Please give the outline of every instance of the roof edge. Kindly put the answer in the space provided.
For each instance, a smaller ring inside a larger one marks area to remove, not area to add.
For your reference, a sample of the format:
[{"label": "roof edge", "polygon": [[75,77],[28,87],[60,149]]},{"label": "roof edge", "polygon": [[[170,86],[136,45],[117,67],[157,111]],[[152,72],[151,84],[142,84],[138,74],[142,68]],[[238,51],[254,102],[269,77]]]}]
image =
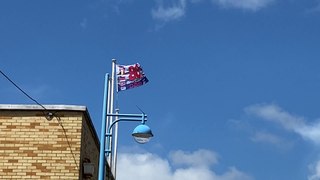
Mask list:
[{"label": "roof edge", "polygon": [[[43,107],[42,107],[38,105],[17,104],[0,104],[0,110],[44,110]],[[48,110],[60,110],[77,111],[87,111],[87,107],[86,106],[74,105],[42,105]]]}]

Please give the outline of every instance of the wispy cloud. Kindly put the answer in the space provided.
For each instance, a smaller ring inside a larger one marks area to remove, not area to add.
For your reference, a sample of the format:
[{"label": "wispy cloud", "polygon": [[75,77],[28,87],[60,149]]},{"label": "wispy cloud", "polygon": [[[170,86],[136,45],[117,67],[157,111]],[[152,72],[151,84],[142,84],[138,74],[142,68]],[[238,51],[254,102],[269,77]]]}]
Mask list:
[{"label": "wispy cloud", "polygon": [[257,131],[257,133],[256,131],[250,139],[252,139],[250,140],[256,143],[261,143],[270,144],[280,149],[289,149],[293,147],[293,143],[275,134],[269,132],[261,131]]},{"label": "wispy cloud", "polygon": [[[179,20],[186,16],[187,10],[187,5],[189,6],[196,3],[200,3],[205,1],[207,0],[174,0],[174,1],[171,5],[167,6],[163,5],[163,1],[156,1],[158,2],[156,7],[151,10],[151,14],[154,20],[156,20],[162,23],[160,26],[162,27],[165,23]],[[271,3],[275,1],[276,0],[212,0],[210,1],[214,2],[212,3],[225,8],[230,8],[243,9],[253,11],[257,11],[271,4]]]},{"label": "wispy cloud", "polygon": [[[320,142],[320,121],[316,120],[312,123],[308,122],[305,118],[300,116],[294,115],[284,110],[278,106],[273,104],[260,104],[258,105],[254,105],[246,108],[245,111],[249,114],[254,115],[264,120],[278,124],[288,131],[293,132],[299,135],[304,139],[308,141],[313,142],[319,148]],[[316,163],[308,165],[311,172],[311,175],[308,176],[308,180],[320,180],[320,159]],[[278,143],[279,139],[272,136],[266,135],[261,135],[255,139],[260,140],[266,140],[274,143]]]},{"label": "wispy cloud", "polygon": [[212,2],[226,8],[236,8],[248,10],[256,11],[267,6],[276,0],[212,0]]},{"label": "wispy cloud", "polygon": [[319,180],[320,178],[320,159],[317,163],[309,165],[309,168],[312,173],[309,177],[308,175],[308,180]]},{"label": "wispy cloud", "polygon": [[158,3],[158,6],[151,11],[151,12],[153,19],[158,20],[165,22],[176,20],[178,20],[184,16],[186,12],[186,0],[177,0],[174,4],[168,7],[164,7],[163,3]]},{"label": "wispy cloud", "polygon": [[277,145],[283,142],[283,140],[279,137],[273,134],[265,132],[256,132],[252,138],[251,136],[251,140],[255,142],[265,142]]},{"label": "wispy cloud", "polygon": [[255,115],[265,120],[279,124],[284,128],[289,131],[294,132],[302,137],[307,140],[311,141],[316,144],[320,146],[320,122],[318,121],[312,123],[308,123],[305,118],[296,115],[290,114],[291,113],[285,111],[278,106],[273,104],[261,104],[259,105],[254,105],[246,108],[245,111],[250,114]]},{"label": "wispy cloud", "polygon": [[[154,154],[149,153],[131,154],[123,153],[119,154],[118,169],[119,172],[125,171],[125,173],[118,174],[118,180],[131,180],[134,176],[134,179],[170,180],[192,180],[196,179],[207,180],[250,180],[254,179],[245,173],[240,171],[234,167],[230,167],[227,171],[219,175],[212,170],[211,171],[210,165],[218,163],[217,158],[218,158],[216,153],[208,150],[200,150],[193,152],[186,152],[179,150],[181,151],[175,151],[171,153],[168,159],[160,157]],[[173,167],[179,165],[178,169]]]},{"label": "wispy cloud", "polygon": [[265,129],[261,130],[260,128],[256,127],[251,123],[245,119],[241,120],[237,120],[233,119],[228,121],[230,126],[233,130],[240,130],[240,131],[248,134],[250,140],[255,143],[259,143],[273,146],[281,150],[287,150],[291,149],[294,145],[294,143],[284,137],[280,136],[277,134],[272,132]]},{"label": "wispy cloud", "polygon": [[175,151],[170,153],[170,156],[169,156],[175,166],[176,165],[199,166],[209,166],[212,164],[217,164],[218,162],[218,157],[216,153],[211,151],[200,149],[200,150],[193,152],[185,152],[181,150]]}]

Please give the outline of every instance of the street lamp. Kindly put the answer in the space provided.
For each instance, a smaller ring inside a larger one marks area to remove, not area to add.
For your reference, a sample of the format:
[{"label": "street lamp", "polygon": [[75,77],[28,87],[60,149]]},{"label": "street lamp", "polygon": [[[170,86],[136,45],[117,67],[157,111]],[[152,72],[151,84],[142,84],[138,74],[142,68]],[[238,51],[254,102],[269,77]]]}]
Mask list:
[{"label": "street lamp", "polygon": [[153,137],[152,131],[151,130],[147,125],[143,124],[139,125],[133,130],[133,131],[132,135],[137,143],[143,144],[149,142],[151,138],[152,137]]},{"label": "street lamp", "polygon": [[[114,83],[110,83],[109,74],[107,73],[105,77],[104,96],[103,104],[102,123],[100,140],[100,144],[99,167],[99,177],[98,175],[99,180],[104,180],[105,176],[105,158],[110,156],[113,152],[112,151],[111,143],[112,135],[112,130],[114,126],[118,123],[122,121],[131,122],[141,122],[141,124],[136,127],[133,131],[132,136],[134,137],[135,141],[141,144],[147,143],[153,136],[151,129],[144,123],[147,121],[147,115],[143,113],[141,114],[127,114],[109,113],[106,112],[110,110],[107,102],[107,98],[111,96],[109,93],[109,83],[112,84]],[[114,121],[107,124],[106,121],[107,117],[115,117]],[[114,162],[113,166],[116,166],[116,162]],[[110,165],[112,164],[110,159]]]}]

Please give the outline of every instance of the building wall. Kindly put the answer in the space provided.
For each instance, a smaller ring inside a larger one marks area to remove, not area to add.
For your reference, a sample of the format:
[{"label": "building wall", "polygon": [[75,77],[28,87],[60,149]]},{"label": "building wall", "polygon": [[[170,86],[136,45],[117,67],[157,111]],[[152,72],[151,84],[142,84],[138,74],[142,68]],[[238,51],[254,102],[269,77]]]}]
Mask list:
[{"label": "building wall", "polygon": [[[92,136],[93,132],[92,133],[93,130],[90,125],[90,122],[86,120],[86,118],[84,117],[85,120],[83,121],[82,122],[82,130],[81,149],[81,162],[86,162],[84,161],[89,160],[89,162],[94,164],[95,170],[92,179],[96,180],[97,178],[98,180],[98,176],[99,156],[99,142]],[[82,179],[85,179],[82,174]],[[81,167],[79,168],[84,168],[82,167]]]},{"label": "building wall", "polygon": [[82,164],[85,159],[94,163],[95,173],[91,179],[97,179],[98,174],[99,150],[99,142],[87,111],[57,111],[54,118],[50,121],[45,118],[42,111],[16,110],[0,110],[0,179],[85,179],[82,172],[83,168]]},{"label": "building wall", "polygon": [[[93,130],[93,125],[89,118],[87,113],[85,113],[83,118],[82,125],[81,154],[81,162],[84,162],[89,159],[90,162],[94,164],[95,170],[93,175],[90,179],[96,180],[98,179],[99,159],[100,144],[97,137],[94,128]],[[114,179],[112,174],[107,172],[111,172],[109,166],[106,166],[105,173],[105,179],[108,180],[114,180]],[[85,179],[85,178],[82,174],[80,179]],[[82,169],[81,172],[83,172]],[[82,168],[84,167],[79,167]]]}]

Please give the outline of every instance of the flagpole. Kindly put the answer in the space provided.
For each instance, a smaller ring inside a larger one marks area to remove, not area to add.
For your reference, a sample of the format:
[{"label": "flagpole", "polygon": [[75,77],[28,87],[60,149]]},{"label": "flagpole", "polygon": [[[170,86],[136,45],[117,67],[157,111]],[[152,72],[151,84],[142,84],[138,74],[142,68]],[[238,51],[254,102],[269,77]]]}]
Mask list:
[{"label": "flagpole", "polygon": [[[112,114],[113,114],[114,110],[114,96],[115,82],[116,75],[115,77],[116,71],[116,59],[112,59],[112,65],[111,80],[110,95],[111,93],[110,100],[109,113]],[[114,151],[114,145],[117,141],[117,139],[115,138],[117,135],[118,124],[116,124],[114,130],[115,131],[110,133],[112,133],[114,137],[111,137],[110,139],[110,143],[109,150],[110,148],[113,153],[110,153],[110,155],[108,158],[109,163],[112,174],[113,174],[114,165],[115,165],[113,160],[113,156],[115,156]],[[110,117],[110,123],[111,125],[114,121],[114,117]]]},{"label": "flagpole", "polygon": [[[110,76],[108,74],[107,94],[108,92],[107,97],[108,97],[107,100],[106,110],[107,114],[111,114],[111,110],[110,107],[112,96],[113,96],[111,90],[112,84]],[[112,122],[111,116],[107,116],[106,119],[106,127],[109,127]],[[110,169],[111,166],[111,161],[109,160],[111,155],[111,152],[107,158],[107,161]],[[112,137],[107,137],[110,142],[112,141],[111,138]],[[107,149],[111,149],[109,148],[112,146],[108,145]]]},{"label": "flagpole", "polygon": [[[117,155],[118,139],[118,124],[119,123],[115,124],[114,131],[113,136],[114,134],[113,145],[113,151],[112,162],[112,166],[111,171],[112,169],[112,174],[114,175],[114,179],[116,179],[116,171],[117,159]],[[114,82],[113,82],[117,89],[116,71],[116,59],[114,59],[112,60],[113,66],[112,64],[113,70],[113,76]],[[119,112],[118,107],[116,107],[115,113],[118,114]],[[115,120],[119,119],[117,118],[119,117],[115,117]]]}]

